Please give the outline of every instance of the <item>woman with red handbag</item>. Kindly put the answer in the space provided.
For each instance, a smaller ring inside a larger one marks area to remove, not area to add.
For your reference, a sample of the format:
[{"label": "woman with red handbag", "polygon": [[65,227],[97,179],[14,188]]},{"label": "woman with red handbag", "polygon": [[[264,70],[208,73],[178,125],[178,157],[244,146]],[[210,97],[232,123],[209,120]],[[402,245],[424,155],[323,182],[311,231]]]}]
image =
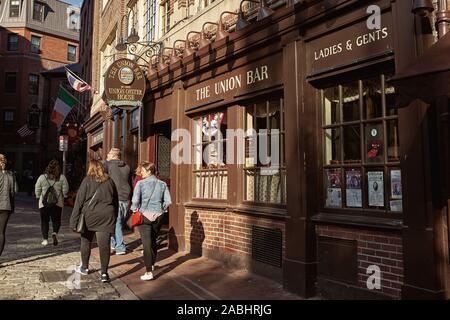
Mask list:
[{"label": "woman with red handbag", "polygon": [[131,219],[133,227],[137,225],[140,233],[144,249],[144,260],[146,269],[146,273],[140,279],[146,281],[152,280],[153,276],[152,272],[156,261],[157,249],[156,239],[160,229],[163,216],[171,203],[171,198],[169,190],[165,182],[161,181],[155,176],[156,168],[154,164],[149,162],[142,162],[141,167],[142,178],[136,185],[133,193],[131,209],[134,213]]}]

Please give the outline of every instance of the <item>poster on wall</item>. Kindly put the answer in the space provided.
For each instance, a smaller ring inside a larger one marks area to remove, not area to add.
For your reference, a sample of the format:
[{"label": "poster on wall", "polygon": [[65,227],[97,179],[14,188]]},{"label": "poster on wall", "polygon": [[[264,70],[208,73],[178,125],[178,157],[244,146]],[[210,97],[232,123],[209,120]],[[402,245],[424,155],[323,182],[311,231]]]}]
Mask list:
[{"label": "poster on wall", "polygon": [[362,200],[361,177],[361,170],[352,170],[346,172],[346,203],[347,207],[354,207],[358,208],[362,207]]},{"label": "poster on wall", "polygon": [[402,199],[402,190],[401,175],[401,171],[399,170],[391,170],[391,198],[394,199]]},{"label": "poster on wall", "polygon": [[368,172],[368,190],[369,202],[369,206],[376,207],[383,207],[384,205],[384,185],[383,172],[381,171],[375,171],[373,172]]},{"label": "poster on wall", "polygon": [[402,200],[394,200],[390,201],[390,210],[393,212],[401,212],[403,211],[402,206]]},{"label": "poster on wall", "polygon": [[326,207],[342,207],[342,192],[341,188],[342,186],[341,179],[341,169],[332,169],[326,170],[327,184],[327,188]]}]

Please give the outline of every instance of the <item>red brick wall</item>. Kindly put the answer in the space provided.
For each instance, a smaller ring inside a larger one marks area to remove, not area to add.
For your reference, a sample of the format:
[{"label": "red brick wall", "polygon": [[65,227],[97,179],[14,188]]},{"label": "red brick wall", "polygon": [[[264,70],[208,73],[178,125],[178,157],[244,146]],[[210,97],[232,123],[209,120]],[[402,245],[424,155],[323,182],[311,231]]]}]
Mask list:
[{"label": "red brick wall", "polygon": [[198,246],[203,237],[201,230],[200,224],[194,225],[194,229],[191,225],[191,217],[193,212],[198,213],[198,221],[202,224],[204,232],[204,239],[202,245],[203,249],[213,250],[222,249],[230,253],[240,255],[251,259],[251,234],[253,225],[269,228],[276,228],[282,230],[283,257],[284,259],[285,245],[285,223],[282,221],[277,221],[265,218],[258,218],[251,216],[229,212],[221,212],[198,210],[186,210],[185,223],[186,247],[188,251],[191,244],[191,238],[194,243],[192,244]]},{"label": "red brick wall", "polygon": [[323,236],[342,239],[356,240],[358,248],[358,263],[359,273],[358,271],[359,285],[362,288],[367,289],[366,282],[369,275],[366,274],[367,267],[371,265],[376,265],[380,267],[381,271],[381,293],[387,295],[397,298],[401,298],[401,287],[403,283],[403,255],[402,240],[400,234],[369,230],[344,228],[335,226],[325,226],[321,225],[316,227],[317,236]]}]

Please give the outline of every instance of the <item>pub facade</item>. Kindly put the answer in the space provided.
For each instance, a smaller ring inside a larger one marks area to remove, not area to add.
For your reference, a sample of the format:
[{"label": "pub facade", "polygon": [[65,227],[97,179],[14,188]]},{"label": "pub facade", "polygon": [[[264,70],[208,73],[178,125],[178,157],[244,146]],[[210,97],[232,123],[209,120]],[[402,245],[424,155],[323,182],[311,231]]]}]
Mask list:
[{"label": "pub facade", "polygon": [[[411,1],[367,1],[337,0],[332,1],[308,1],[280,7],[273,14],[238,31],[231,32],[188,55],[154,71],[153,60],[148,67],[146,92],[141,109],[97,115],[88,121],[90,151],[111,147],[120,140],[133,162],[148,160],[156,163],[160,178],[169,183],[173,201],[169,214],[168,228],[171,248],[220,260],[232,267],[243,268],[278,281],[287,289],[303,297],[391,299],[449,299],[448,210],[433,195],[439,175],[431,174],[433,159],[430,152],[428,105],[414,100],[407,107],[399,108],[396,89],[388,80],[416,59],[420,40]],[[268,157],[262,159],[258,150],[266,150]]]}]

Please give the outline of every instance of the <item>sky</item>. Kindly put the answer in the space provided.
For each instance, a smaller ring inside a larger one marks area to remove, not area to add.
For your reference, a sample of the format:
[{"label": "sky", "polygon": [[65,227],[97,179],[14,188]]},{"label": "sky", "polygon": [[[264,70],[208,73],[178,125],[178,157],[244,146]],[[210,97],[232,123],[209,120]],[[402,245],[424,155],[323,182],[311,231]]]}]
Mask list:
[{"label": "sky", "polygon": [[83,2],[83,0],[63,0],[63,1],[79,7],[81,7],[81,6]]}]

